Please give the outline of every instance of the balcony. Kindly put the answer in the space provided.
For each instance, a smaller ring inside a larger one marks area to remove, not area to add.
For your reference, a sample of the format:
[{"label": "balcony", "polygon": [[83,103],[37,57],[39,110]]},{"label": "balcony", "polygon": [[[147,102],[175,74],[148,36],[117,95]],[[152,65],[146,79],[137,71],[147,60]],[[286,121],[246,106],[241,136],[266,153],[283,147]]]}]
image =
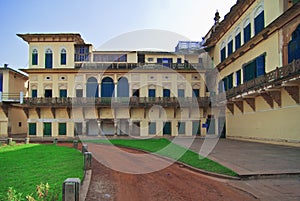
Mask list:
[{"label": "balcony", "polygon": [[23,106],[28,107],[99,107],[133,107],[151,107],[154,105],[159,105],[163,107],[196,107],[205,108],[209,106],[210,102],[208,97],[197,97],[193,98],[189,97],[183,98],[185,97],[175,98],[176,97],[169,98],[163,97],[165,98],[155,97],[157,98],[147,97],[129,97],[131,98],[124,97],[110,98],[104,97],[100,98],[81,98],[75,97],[77,98],[24,98]]},{"label": "balcony", "polygon": [[120,69],[127,70],[137,69],[148,70],[154,70],[152,69],[159,70],[163,70],[167,68],[169,68],[175,70],[204,70],[206,69],[203,64],[197,63],[163,63],[165,64],[157,63],[101,63],[79,62],[81,63],[77,62],[75,64],[75,68],[78,68],[88,70],[103,70],[112,69],[116,70]]},{"label": "balcony", "polygon": [[[295,60],[291,63],[285,66],[276,69],[262,76],[256,78],[252,80],[246,82],[240,85],[226,91],[226,96],[227,100],[229,100],[238,96],[242,96],[242,95],[251,91],[255,91],[260,90],[272,88],[277,86],[281,86],[283,82],[289,81],[295,79],[299,79],[300,77],[300,58],[299,60]],[[213,98],[217,103],[221,98],[222,94],[221,93]]]}]

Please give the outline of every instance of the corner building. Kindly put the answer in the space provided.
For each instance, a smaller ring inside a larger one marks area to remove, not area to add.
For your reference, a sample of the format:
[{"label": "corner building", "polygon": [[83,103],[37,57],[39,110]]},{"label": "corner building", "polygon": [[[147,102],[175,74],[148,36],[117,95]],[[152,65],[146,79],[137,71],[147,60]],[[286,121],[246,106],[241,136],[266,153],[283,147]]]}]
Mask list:
[{"label": "corner building", "polygon": [[300,114],[299,98],[300,74],[300,4],[298,0],[291,1],[285,0],[276,1],[270,0],[245,0],[243,1],[238,1],[231,9],[223,21],[219,22],[219,14],[216,13],[215,20],[215,24],[205,37],[205,45],[209,55],[213,58],[215,67],[220,73],[220,78],[215,81],[215,91],[217,95],[214,98],[217,103],[220,96],[224,95],[228,98],[226,103],[219,102],[219,104],[226,104],[226,138],[253,140],[299,142],[300,140],[300,123],[299,125]]},{"label": "corner building", "polygon": [[180,135],[185,136],[215,134],[213,129],[208,129],[210,124],[214,127],[212,123],[205,83],[205,70],[203,63],[199,63],[199,56],[195,55],[176,54],[171,52],[141,51],[95,51],[91,44],[86,44],[79,34],[60,33],[62,34],[19,34],[17,35],[29,44],[29,68],[22,70],[29,75],[28,97],[24,99],[24,103],[20,104],[28,118],[28,136],[33,137],[73,137],[78,135],[89,136],[112,135],[155,136],[171,135],[176,136]]}]

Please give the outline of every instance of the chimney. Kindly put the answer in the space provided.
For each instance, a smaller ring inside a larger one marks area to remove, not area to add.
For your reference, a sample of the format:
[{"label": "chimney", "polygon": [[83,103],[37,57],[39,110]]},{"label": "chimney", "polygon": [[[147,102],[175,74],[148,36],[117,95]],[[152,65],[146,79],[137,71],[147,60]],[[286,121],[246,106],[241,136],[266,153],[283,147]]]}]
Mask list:
[{"label": "chimney", "polygon": [[8,64],[4,64],[4,68],[7,68],[8,66]]}]

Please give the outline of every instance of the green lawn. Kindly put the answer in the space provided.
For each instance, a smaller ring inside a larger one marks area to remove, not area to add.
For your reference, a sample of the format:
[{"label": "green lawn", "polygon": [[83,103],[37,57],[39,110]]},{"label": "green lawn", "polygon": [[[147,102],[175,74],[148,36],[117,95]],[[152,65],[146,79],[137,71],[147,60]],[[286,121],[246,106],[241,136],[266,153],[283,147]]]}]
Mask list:
[{"label": "green lawn", "polygon": [[139,149],[154,153],[174,159],[194,167],[207,171],[226,175],[233,176],[238,176],[235,172],[207,158],[203,158],[196,153],[190,150],[178,145],[172,143],[167,139],[162,138],[158,139],[139,139],[135,140],[119,139],[101,140],[87,141],[90,142],[108,144],[112,144],[116,145]]},{"label": "green lawn", "polygon": [[29,144],[27,145],[6,146],[0,147],[0,200],[3,200],[3,196],[5,196],[9,187],[13,187],[18,192],[23,193],[24,197],[29,194],[35,193],[36,185],[38,185],[42,182],[44,184],[48,182],[52,190],[59,194],[59,199],[61,199],[62,185],[64,180],[70,177],[83,179],[83,156],[79,151],[71,148],[52,145],[47,145]]}]

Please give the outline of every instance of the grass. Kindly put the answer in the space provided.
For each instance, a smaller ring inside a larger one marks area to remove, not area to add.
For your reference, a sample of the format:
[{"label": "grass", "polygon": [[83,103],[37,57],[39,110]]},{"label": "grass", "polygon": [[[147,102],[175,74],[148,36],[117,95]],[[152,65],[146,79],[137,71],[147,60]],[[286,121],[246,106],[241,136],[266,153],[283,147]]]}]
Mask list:
[{"label": "grass", "polygon": [[55,194],[59,194],[59,199],[61,199],[62,187],[64,180],[70,177],[83,179],[83,157],[81,153],[74,149],[66,147],[51,145],[27,144],[29,145],[4,146],[0,147],[0,200],[3,200],[3,196],[5,196],[9,187],[13,187],[17,192],[22,193],[24,197],[27,195],[31,194],[35,195],[37,185],[41,183],[49,183],[50,187]]},{"label": "grass", "polygon": [[162,138],[158,139],[139,139],[135,140],[121,139],[97,140],[87,141],[89,142],[107,144],[111,144],[119,146],[123,146],[131,148],[139,149],[165,156],[169,158],[174,159],[189,165],[193,167],[207,171],[225,175],[234,176],[238,176],[235,172],[223,166],[218,163],[207,158],[205,158],[194,152],[188,149],[173,143],[168,140],[169,139]]}]

